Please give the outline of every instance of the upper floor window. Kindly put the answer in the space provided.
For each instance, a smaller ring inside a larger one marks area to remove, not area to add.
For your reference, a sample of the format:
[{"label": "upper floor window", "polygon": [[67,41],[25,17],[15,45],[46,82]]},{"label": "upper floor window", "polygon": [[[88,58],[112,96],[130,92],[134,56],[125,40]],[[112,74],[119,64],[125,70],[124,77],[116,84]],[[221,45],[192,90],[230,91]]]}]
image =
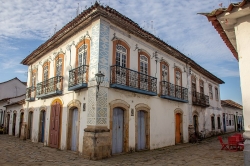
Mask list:
[{"label": "upper floor window", "polygon": [[218,100],[219,100],[219,96],[218,89],[219,88],[215,87],[215,99]]},{"label": "upper floor window", "polygon": [[124,67],[128,66],[127,65],[127,49],[123,46],[118,44],[117,46],[116,44],[116,65]]},{"label": "upper floor window", "polygon": [[35,87],[36,85],[36,72],[37,74],[36,70],[33,70],[31,74],[31,80],[30,85],[31,87]]},{"label": "upper floor window", "polygon": [[213,95],[212,86],[213,85],[209,84],[209,93],[210,99],[213,99]]},{"label": "upper floor window", "polygon": [[63,54],[58,55],[55,59],[55,67],[56,65],[55,72],[55,76],[62,76],[63,74],[63,62],[64,58]]},{"label": "upper floor window", "polygon": [[200,93],[204,94],[204,81],[202,80],[200,80]]},{"label": "upper floor window", "polygon": [[76,61],[75,66],[78,67],[82,66],[83,65],[87,65],[89,64],[90,50],[90,40],[88,39],[83,39],[85,40],[81,40],[76,46]]},{"label": "upper floor window", "polygon": [[148,73],[148,58],[144,55],[140,55],[140,72],[147,75]]},{"label": "upper floor window", "polygon": [[48,80],[49,78],[49,62],[46,62],[43,66],[43,80]]},{"label": "upper floor window", "polygon": [[84,44],[78,49],[78,57],[79,63],[78,61],[78,66],[86,65],[87,63],[87,53],[88,45]]},{"label": "upper floor window", "polygon": [[169,67],[166,62],[161,62],[161,79],[162,81],[166,81],[169,82]]},{"label": "upper floor window", "polygon": [[191,79],[192,83],[192,92],[196,92],[196,80],[195,76],[192,75]]},{"label": "upper floor window", "polygon": [[182,73],[180,69],[179,68],[175,68],[175,85],[182,86]]}]

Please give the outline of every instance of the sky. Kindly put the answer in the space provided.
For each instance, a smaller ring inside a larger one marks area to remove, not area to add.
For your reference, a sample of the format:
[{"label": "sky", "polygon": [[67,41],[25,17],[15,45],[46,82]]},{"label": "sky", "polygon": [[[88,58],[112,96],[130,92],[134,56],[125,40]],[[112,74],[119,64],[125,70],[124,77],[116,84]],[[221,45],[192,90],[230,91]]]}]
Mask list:
[{"label": "sky", "polygon": [[[180,1],[174,0],[97,0],[104,6],[108,5],[137,23],[143,28],[161,39],[195,61],[203,67],[221,79],[226,83],[220,86],[220,91],[221,99],[230,99],[242,104],[240,85],[239,70],[238,62],[222,40],[217,32],[205,16],[200,15],[196,13],[210,12],[216,8],[220,8],[219,4],[222,3],[222,7],[228,7],[230,2],[240,2],[233,0],[205,0],[207,1],[191,0]],[[75,17],[79,13],[94,4],[95,0],[31,0],[27,1],[21,0],[14,0],[8,1],[4,0],[0,0],[0,67],[0,82],[7,81],[17,76],[22,81],[27,81],[27,66],[20,64],[23,59],[52,36],[56,32]]]}]

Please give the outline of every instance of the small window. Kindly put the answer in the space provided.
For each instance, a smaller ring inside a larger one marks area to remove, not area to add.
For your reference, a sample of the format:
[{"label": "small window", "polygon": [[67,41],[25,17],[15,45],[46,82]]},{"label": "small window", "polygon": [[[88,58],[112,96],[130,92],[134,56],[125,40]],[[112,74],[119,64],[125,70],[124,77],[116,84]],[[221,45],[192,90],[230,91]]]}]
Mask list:
[{"label": "small window", "polygon": [[221,124],[220,123],[220,117],[218,115],[217,119],[218,129],[221,129],[221,125],[220,127]]},{"label": "small window", "polygon": [[229,114],[228,120],[229,118],[228,122],[229,120],[229,126],[231,126],[232,125],[231,120],[231,114]]},{"label": "small window", "polygon": [[226,120],[226,124],[228,127],[228,114],[225,114]]},{"label": "small window", "polygon": [[212,86],[213,85],[209,84],[209,95],[210,99],[213,99],[213,93]]},{"label": "small window", "polygon": [[44,82],[46,80],[48,80],[49,76],[49,66],[47,63],[45,66],[44,64],[43,71],[43,78]]},{"label": "small window", "polygon": [[182,78],[181,74],[182,74],[180,69],[176,68],[175,73],[175,85],[181,86],[182,84]]},{"label": "small window", "polygon": [[200,93],[203,94],[204,94],[204,81],[202,80],[200,80]]},{"label": "small window", "polygon": [[216,100],[219,100],[218,88],[215,87],[215,96]]},{"label": "small window", "polygon": [[168,77],[168,65],[167,65],[164,63],[162,63],[161,72],[162,70],[162,81],[164,81],[169,82]]},{"label": "small window", "polygon": [[215,123],[214,116],[211,116],[211,120],[212,130],[216,129],[215,128]]}]

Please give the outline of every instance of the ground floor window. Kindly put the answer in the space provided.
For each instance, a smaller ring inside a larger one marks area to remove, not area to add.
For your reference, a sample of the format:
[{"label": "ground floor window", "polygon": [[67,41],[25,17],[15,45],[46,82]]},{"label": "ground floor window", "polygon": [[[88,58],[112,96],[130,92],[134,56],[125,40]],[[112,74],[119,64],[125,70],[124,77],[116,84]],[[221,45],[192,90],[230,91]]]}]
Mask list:
[{"label": "ground floor window", "polygon": [[215,128],[215,125],[214,116],[211,116],[211,118],[212,130],[216,129]]},{"label": "ground floor window", "polygon": [[220,117],[217,117],[218,129],[221,129],[220,121]]}]

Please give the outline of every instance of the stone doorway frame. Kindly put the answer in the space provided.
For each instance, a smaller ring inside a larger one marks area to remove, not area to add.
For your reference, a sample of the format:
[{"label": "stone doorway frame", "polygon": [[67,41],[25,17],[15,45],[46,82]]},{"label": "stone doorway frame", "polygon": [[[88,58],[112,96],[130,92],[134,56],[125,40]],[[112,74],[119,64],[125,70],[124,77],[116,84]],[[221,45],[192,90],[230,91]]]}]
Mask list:
[{"label": "stone doorway frame", "polygon": [[75,99],[75,100],[70,101],[67,106],[68,107],[67,112],[67,122],[66,143],[67,147],[66,148],[67,150],[71,150],[71,132],[72,116],[72,110],[73,112],[74,108],[77,108],[78,110],[78,126],[77,131],[78,129],[77,134],[77,152],[79,152],[79,141],[80,127],[80,123],[81,107],[81,103],[80,101]]},{"label": "stone doorway frame", "polygon": [[145,127],[146,143],[146,149],[149,150],[150,150],[150,109],[151,109],[148,105],[141,103],[140,103],[135,106],[135,150],[138,151],[140,150],[137,149],[138,141],[138,112],[140,111],[142,111],[146,114],[144,115],[145,121]]},{"label": "stone doorway frame", "polygon": [[113,119],[113,112],[114,108],[121,108],[124,112],[124,119],[123,123],[124,131],[123,136],[124,140],[123,145],[123,152],[129,152],[129,110],[130,106],[127,102],[123,100],[117,99],[118,100],[114,100],[109,103],[110,107],[110,122],[109,126],[110,130],[110,137],[111,153],[112,155],[112,135]]}]

